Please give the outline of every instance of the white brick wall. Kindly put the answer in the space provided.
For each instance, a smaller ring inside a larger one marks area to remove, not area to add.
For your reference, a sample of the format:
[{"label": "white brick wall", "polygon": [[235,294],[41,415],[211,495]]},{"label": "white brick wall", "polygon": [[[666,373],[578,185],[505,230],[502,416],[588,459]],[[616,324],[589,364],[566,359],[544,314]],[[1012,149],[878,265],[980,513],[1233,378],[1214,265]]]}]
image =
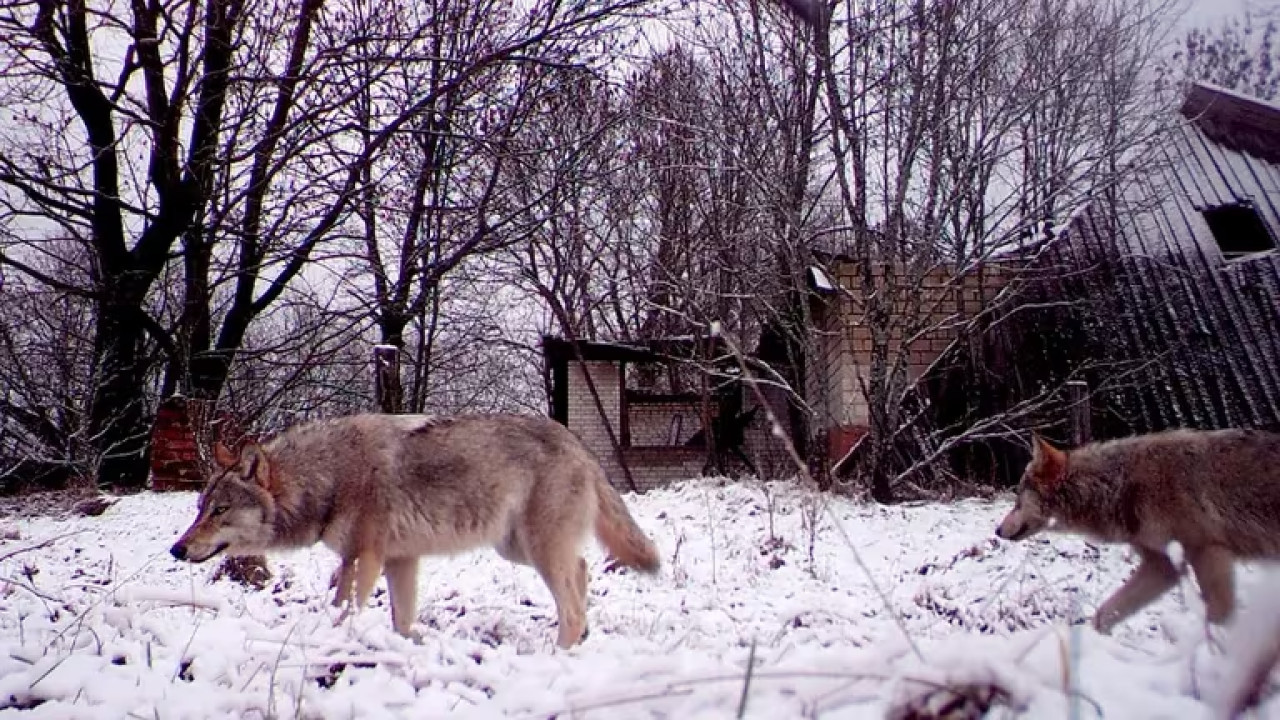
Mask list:
[{"label": "white brick wall", "polygon": [[[705,450],[701,448],[664,448],[660,450],[640,448],[629,448],[625,453],[632,476],[638,488],[643,491],[668,484],[675,481],[700,476],[705,459]],[[620,474],[615,484],[624,489],[625,479]]]},{"label": "white brick wall", "polygon": [[[600,419],[600,414],[584,376],[581,364],[571,361],[568,365],[568,387],[567,424],[597,456],[611,482],[619,487],[625,487],[625,478],[617,462],[608,431]],[[620,436],[620,369],[617,364],[608,362],[586,362],[586,367],[594,383],[609,422],[616,436]]]},{"label": "white brick wall", "polygon": [[[568,368],[567,424],[598,457],[610,481],[619,489],[628,490],[626,477],[620,466],[608,432],[603,422],[579,363],[570,361]],[[640,491],[701,474],[705,453],[702,449],[653,449],[631,448],[623,449],[632,477]],[[619,365],[609,362],[586,362],[587,371],[594,382],[607,418],[617,438],[621,441],[621,379]],[[685,438],[698,429],[698,422],[695,416],[690,427],[687,422],[681,433]],[[663,423],[663,434],[667,426]]]},{"label": "white brick wall", "polygon": [[[631,404],[629,422],[630,438],[632,446],[646,446],[681,445],[701,429],[701,409],[697,403],[665,403],[650,405]],[[673,444],[671,437],[677,415],[680,419],[678,425],[678,434]]]}]

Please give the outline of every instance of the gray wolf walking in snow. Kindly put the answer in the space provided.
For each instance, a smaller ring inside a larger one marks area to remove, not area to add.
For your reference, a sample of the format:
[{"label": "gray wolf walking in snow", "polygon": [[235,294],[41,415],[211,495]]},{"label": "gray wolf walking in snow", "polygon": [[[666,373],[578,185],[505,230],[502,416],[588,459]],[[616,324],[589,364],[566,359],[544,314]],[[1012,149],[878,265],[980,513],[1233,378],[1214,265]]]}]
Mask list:
[{"label": "gray wolf walking in snow", "polygon": [[1206,606],[1206,619],[1213,624],[1224,624],[1235,610],[1233,567],[1236,560],[1280,560],[1280,434],[1234,429],[1213,431],[1176,430],[1090,444],[1062,451],[1036,435],[1032,458],[1021,478],[1015,505],[999,525],[995,534],[1009,540],[1022,540],[1044,529],[1083,534],[1104,542],[1131,544],[1141,561],[1131,578],[1099,607],[1092,622],[1100,632],[1106,632],[1175,586],[1181,574],[1166,551],[1172,541],[1179,543],[1194,574]]},{"label": "gray wolf walking in snow", "polygon": [[198,563],[222,553],[242,555],[323,543],[341,557],[333,605],[358,610],[365,606],[380,573],[386,576],[394,629],[407,636],[416,613],[417,570],[420,556],[457,553],[490,545],[505,559],[536,568],[553,596],[558,616],[558,646],[568,647],[580,642],[586,631],[587,564],[579,552],[585,537],[593,533],[618,563],[649,573],[657,572],[660,562],[655,546],[634,521],[618,492],[610,485],[598,461],[567,428],[549,419],[514,415],[473,415],[439,419],[418,415],[360,414],[298,425],[263,444],[246,444],[237,456],[219,442],[213,450],[217,468],[200,495],[197,518],[170,550],[175,558]]}]

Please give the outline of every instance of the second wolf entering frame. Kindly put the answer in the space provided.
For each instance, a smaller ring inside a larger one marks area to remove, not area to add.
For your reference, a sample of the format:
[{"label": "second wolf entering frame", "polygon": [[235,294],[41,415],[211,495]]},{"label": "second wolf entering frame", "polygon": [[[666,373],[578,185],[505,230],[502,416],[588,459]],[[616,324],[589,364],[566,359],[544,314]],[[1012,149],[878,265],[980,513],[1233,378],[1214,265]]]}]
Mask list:
[{"label": "second wolf entering frame", "polygon": [[1221,625],[1231,619],[1235,611],[1234,566],[1239,561],[1280,561],[1280,434],[1254,430],[1199,431],[1182,429],[1099,442],[1062,451],[1036,434],[1033,455],[1019,483],[1014,506],[995,530],[999,537],[1012,541],[1022,541],[1044,530],[1081,534],[1101,542],[1129,544],[1138,556],[1139,565],[1129,580],[1101,604],[1093,618],[1093,626],[1104,634],[1173,588],[1183,574],[1169,554],[1171,544],[1180,545],[1203,597],[1208,622]]}]

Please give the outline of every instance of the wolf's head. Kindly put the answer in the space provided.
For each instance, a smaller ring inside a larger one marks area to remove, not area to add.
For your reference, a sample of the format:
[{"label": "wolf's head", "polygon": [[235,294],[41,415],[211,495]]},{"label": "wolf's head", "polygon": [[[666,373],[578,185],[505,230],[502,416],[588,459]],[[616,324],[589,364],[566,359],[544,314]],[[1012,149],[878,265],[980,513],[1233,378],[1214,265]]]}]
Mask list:
[{"label": "wolf's head", "polygon": [[1033,435],[1033,455],[1021,478],[1014,507],[999,524],[996,530],[997,536],[1014,541],[1025,539],[1045,529],[1053,518],[1046,501],[1065,478],[1067,463],[1067,453],[1054,447],[1038,435]]},{"label": "wolf's head", "polygon": [[200,563],[226,550],[231,555],[253,554],[265,551],[273,536],[276,504],[271,493],[271,470],[268,457],[261,447],[253,443],[246,443],[238,457],[219,442],[215,445],[213,455],[217,467],[199,498],[197,518],[169,551],[176,559]]}]

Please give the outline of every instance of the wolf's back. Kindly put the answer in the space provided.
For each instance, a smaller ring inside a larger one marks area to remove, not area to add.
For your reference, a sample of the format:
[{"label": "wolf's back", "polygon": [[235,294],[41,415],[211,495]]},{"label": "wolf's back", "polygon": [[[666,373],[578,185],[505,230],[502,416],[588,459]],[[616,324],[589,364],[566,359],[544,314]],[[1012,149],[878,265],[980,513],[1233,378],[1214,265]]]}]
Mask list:
[{"label": "wolf's back", "polygon": [[1207,488],[1234,489],[1238,485],[1268,489],[1272,484],[1280,494],[1280,434],[1254,430],[1229,429],[1212,431],[1176,430],[1136,436],[1084,446],[1071,453],[1071,465],[1094,473],[1134,481],[1141,485],[1191,484],[1179,490],[1195,492]]},{"label": "wolf's back", "polygon": [[1146,507],[1144,514],[1159,517],[1188,537],[1200,538],[1204,542],[1224,544],[1241,556],[1280,556],[1280,434],[1254,430],[1231,429],[1211,431],[1179,430],[1132,438],[1098,446],[1096,460],[1102,479],[1127,485],[1138,502]]},{"label": "wolf's back", "polygon": [[1207,479],[1208,489],[1199,495],[1223,525],[1223,532],[1229,539],[1228,545],[1237,553],[1246,556],[1280,558],[1280,434],[1254,430],[1228,430],[1208,434],[1207,443],[1211,448],[1202,479]]}]

